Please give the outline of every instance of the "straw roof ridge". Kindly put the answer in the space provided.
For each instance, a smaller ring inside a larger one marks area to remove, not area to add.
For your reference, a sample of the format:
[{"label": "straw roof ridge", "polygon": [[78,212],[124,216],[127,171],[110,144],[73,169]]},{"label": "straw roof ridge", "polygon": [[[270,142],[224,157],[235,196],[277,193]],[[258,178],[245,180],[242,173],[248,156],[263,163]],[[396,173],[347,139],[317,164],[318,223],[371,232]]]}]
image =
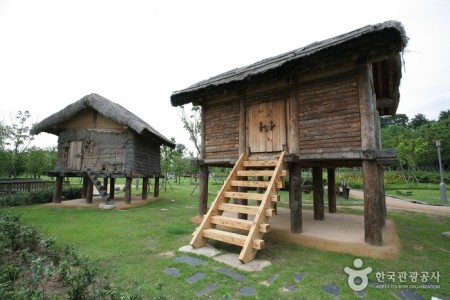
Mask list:
[{"label": "straw roof ridge", "polygon": [[153,136],[160,140],[164,144],[170,147],[175,147],[174,143],[169,140],[148,124],[137,116],[120,105],[104,97],[94,93],[92,93],[69,105],[58,112],[46,118],[32,128],[31,134],[35,135],[41,132],[48,132],[56,135],[63,129],[61,124],[73,117],[78,113],[83,110],[90,108],[115,122],[128,127],[140,135],[148,135]]},{"label": "straw roof ridge", "polygon": [[192,85],[185,89],[173,92],[171,99],[172,106],[182,105],[188,102],[186,99],[182,99],[185,95],[199,91],[206,88],[223,85],[250,79],[255,76],[263,74],[269,71],[274,70],[294,61],[299,60],[318,53],[327,49],[341,45],[357,39],[363,36],[367,36],[374,33],[389,30],[394,30],[399,34],[402,48],[406,47],[408,40],[403,25],[397,21],[388,21],[373,25],[369,25],[353,31],[324,40],[319,42],[315,42],[300,48],[272,57],[264,59],[253,64],[231,70]]}]

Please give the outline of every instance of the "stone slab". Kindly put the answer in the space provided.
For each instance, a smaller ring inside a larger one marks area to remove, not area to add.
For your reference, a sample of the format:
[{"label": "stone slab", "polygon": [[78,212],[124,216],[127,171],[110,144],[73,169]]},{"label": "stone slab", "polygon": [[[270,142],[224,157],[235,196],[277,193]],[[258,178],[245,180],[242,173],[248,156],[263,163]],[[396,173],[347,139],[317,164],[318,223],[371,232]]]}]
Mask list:
[{"label": "stone slab", "polygon": [[187,282],[189,283],[193,283],[199,280],[207,277],[208,275],[205,273],[200,273],[198,272],[196,273],[192,276],[186,279]]},{"label": "stone slab", "polygon": [[252,295],[256,293],[256,289],[253,287],[248,286],[244,287],[237,292],[238,295],[242,295],[247,296]]},{"label": "stone slab", "polygon": [[322,285],[322,290],[327,293],[335,296],[339,296],[339,287],[333,284]]},{"label": "stone slab", "polygon": [[187,246],[183,246],[177,251],[187,253],[192,253],[208,257],[212,257],[218,255],[220,252],[213,247],[209,245],[206,245],[200,248],[194,248],[190,245],[185,245]]},{"label": "stone slab", "polygon": [[217,284],[211,284],[207,286],[201,290],[197,291],[196,294],[197,295],[204,295],[218,288],[220,286]]},{"label": "stone slab", "polygon": [[294,274],[294,278],[295,282],[299,283],[302,279],[305,274],[304,272],[297,272]]},{"label": "stone slab", "polygon": [[220,267],[215,269],[218,272],[227,275],[237,280],[241,280],[245,278],[245,276],[232,270]]},{"label": "stone slab", "polygon": [[246,264],[242,263],[239,259],[239,255],[235,253],[230,253],[221,255],[212,258],[217,261],[238,269],[243,271],[252,272],[262,271],[265,267],[271,266],[271,262],[257,259],[253,260]]},{"label": "stone slab", "polygon": [[202,265],[206,264],[206,261],[196,258],[185,255],[186,256],[178,256],[173,259],[175,260],[173,261],[186,263],[192,266]]},{"label": "stone slab", "polygon": [[287,292],[294,292],[298,291],[298,287],[291,285],[285,285],[282,289],[282,291]]},{"label": "stone slab", "polygon": [[178,277],[182,274],[181,273],[177,268],[171,267],[173,268],[169,268],[164,271],[164,274],[169,275],[176,277]]}]

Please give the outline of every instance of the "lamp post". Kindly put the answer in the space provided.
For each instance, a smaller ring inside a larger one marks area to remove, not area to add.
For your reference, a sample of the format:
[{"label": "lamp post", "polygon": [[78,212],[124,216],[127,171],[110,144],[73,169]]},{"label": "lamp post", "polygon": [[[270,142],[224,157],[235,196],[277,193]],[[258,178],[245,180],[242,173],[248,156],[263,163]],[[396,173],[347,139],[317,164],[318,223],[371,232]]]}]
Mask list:
[{"label": "lamp post", "polygon": [[447,203],[446,187],[443,178],[443,170],[442,166],[440,149],[442,140],[435,140],[438,152],[439,167],[440,173],[440,181],[441,179],[440,186],[440,190],[441,202],[446,203]]}]

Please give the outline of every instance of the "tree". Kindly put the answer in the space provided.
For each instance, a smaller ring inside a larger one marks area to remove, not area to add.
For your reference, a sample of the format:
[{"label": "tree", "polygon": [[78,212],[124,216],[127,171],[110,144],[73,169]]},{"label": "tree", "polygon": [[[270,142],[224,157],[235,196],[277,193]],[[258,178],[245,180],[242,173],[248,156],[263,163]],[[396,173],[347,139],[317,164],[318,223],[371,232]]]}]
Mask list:
[{"label": "tree", "polygon": [[386,128],[387,126],[394,125],[406,127],[408,125],[409,119],[406,114],[397,114],[393,116],[382,116],[380,119],[380,124],[381,128]]},{"label": "tree", "polygon": [[411,119],[410,124],[411,128],[416,129],[430,122],[426,117],[426,116],[420,113],[418,113]]},{"label": "tree", "polygon": [[45,171],[54,169],[55,164],[56,160],[56,149],[54,148],[47,149],[43,149],[36,147],[32,147],[25,152],[25,171],[29,174],[34,178],[39,178],[47,172]]},{"label": "tree", "polygon": [[31,116],[28,110],[24,111],[18,111],[16,116],[14,116],[14,120],[10,126],[7,126],[8,135],[7,139],[11,140],[13,148],[14,153],[20,153],[26,150],[34,138],[30,133],[31,126],[28,123]]},{"label": "tree", "polygon": [[201,111],[200,107],[196,106],[192,107],[190,115],[188,116],[185,110],[184,106],[181,106],[181,119],[183,123],[183,127],[188,131],[190,139],[194,144],[197,151],[197,158],[201,153],[201,147],[202,149],[201,142],[202,144],[201,137],[202,126],[201,121]]},{"label": "tree", "polygon": [[450,109],[445,110],[447,111],[441,111],[438,118],[438,121],[442,121],[450,118]]}]

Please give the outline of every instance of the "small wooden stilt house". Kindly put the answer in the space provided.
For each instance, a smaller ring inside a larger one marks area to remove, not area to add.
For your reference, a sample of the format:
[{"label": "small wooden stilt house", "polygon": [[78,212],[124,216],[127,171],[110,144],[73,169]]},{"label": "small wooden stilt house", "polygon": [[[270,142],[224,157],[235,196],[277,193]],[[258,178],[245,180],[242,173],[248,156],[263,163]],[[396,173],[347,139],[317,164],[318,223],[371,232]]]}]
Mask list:
[{"label": "small wooden stilt house", "polygon": [[[57,177],[53,201],[58,204],[61,200],[62,184],[64,177],[83,177],[83,198],[86,198],[87,203],[92,203],[93,185],[97,187],[105,203],[113,204],[116,178],[126,178],[125,191],[125,200],[128,204],[131,200],[131,186],[133,178],[142,178],[142,199],[147,199],[147,195],[149,178],[155,178],[155,184],[154,195],[158,197],[159,189],[159,180],[161,176],[160,163],[160,145],[166,145],[173,148],[174,144],[141,119],[121,106],[97,94],[90,94],[75,102],[58,112],[48,117],[33,127],[31,134],[37,134],[43,132],[58,135],[58,150],[56,168],[48,174]],[[107,189],[109,179],[109,195]],[[98,180],[103,177],[103,182]]]},{"label": "small wooden stilt house", "polygon": [[[324,208],[322,170],[326,167],[328,176],[328,208],[331,213],[336,212],[335,179],[335,167],[362,167],[364,176],[365,242],[374,245],[382,245],[382,231],[386,215],[382,165],[396,160],[395,150],[381,148],[379,116],[396,114],[400,96],[399,91],[402,63],[401,54],[408,42],[402,23],[390,21],[379,24],[367,26],[345,34],[319,42],[218,75],[172,94],[171,101],[173,107],[191,103],[202,107],[203,140],[201,159],[197,162],[202,172],[199,205],[199,215],[205,215],[202,223],[191,243],[195,248],[203,245],[208,238],[243,246],[240,259],[245,262],[253,259],[257,250],[263,247],[262,235],[269,230],[268,217],[276,210],[277,191],[283,184],[283,176],[289,175],[289,198],[291,213],[291,231],[302,232],[301,168],[313,168],[314,219],[324,220]],[[210,166],[233,166],[229,179],[207,213],[207,194],[208,170]],[[229,213],[238,213],[238,218],[228,217]],[[254,216],[253,221],[245,220],[249,214]]]}]

